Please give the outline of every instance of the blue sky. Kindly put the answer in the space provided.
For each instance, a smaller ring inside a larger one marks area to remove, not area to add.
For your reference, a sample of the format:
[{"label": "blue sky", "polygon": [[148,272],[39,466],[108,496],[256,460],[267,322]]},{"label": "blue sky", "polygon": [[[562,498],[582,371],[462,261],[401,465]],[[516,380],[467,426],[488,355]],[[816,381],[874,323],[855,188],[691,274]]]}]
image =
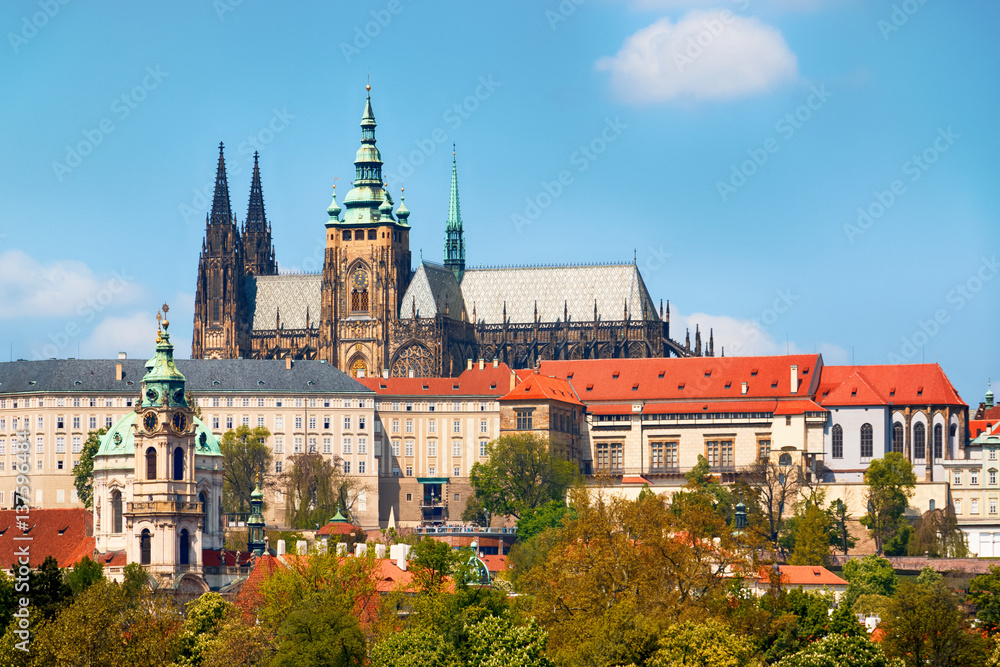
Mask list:
[{"label": "blue sky", "polygon": [[989,377],[1000,374],[998,332],[997,107],[1000,5],[932,0],[674,0],[499,2],[266,3],[252,0],[171,3],[9,1],[0,5],[0,97],[0,343],[4,357],[149,355],[156,307],[168,300],[180,352],[189,350],[195,276],[219,142],[226,142],[233,211],[245,218],[253,150],[260,150],[265,201],[279,261],[285,270],[316,270],[331,185],[348,190],[368,75],[390,187],[405,186],[414,257],[441,260],[452,142],[457,142],[462,209],[470,264],[638,261],[652,296],[671,300],[673,338],[683,340],[685,326],[714,327],[717,354],[822,352],[827,363],[940,362],[968,403],[978,405]]}]

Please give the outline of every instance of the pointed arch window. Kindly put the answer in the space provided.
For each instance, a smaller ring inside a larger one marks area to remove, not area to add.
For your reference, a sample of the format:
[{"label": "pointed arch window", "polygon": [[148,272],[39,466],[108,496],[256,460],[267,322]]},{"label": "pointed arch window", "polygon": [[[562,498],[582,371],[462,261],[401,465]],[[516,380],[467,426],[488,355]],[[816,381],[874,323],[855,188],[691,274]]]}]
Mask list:
[{"label": "pointed arch window", "polygon": [[860,432],[861,441],[860,452],[861,459],[871,459],[873,456],[873,428],[871,424],[867,423],[862,425]]},{"label": "pointed arch window", "polygon": [[146,480],[155,480],[157,473],[157,455],[154,447],[149,447],[146,451],[145,457],[146,459]]},{"label": "pointed arch window", "polygon": [[368,274],[364,269],[360,268],[354,271],[351,275],[350,281],[351,293],[351,300],[350,309],[352,313],[367,313],[369,310],[369,279]]},{"label": "pointed arch window", "polygon": [[953,459],[955,455],[954,452],[954,447],[957,431],[957,424],[951,423],[949,430],[949,435],[947,457],[949,459]]},{"label": "pointed arch window", "polygon": [[184,565],[190,565],[190,537],[187,529],[182,529],[179,538],[179,564]]},{"label": "pointed arch window", "polygon": [[933,430],[933,453],[934,459],[938,460],[942,458],[943,454],[943,428],[942,424],[935,424]]},{"label": "pointed arch window", "polygon": [[902,454],[904,445],[904,434],[903,423],[896,421],[893,426],[892,451],[896,453]]},{"label": "pointed arch window", "polygon": [[123,516],[122,495],[119,490],[114,490],[111,495],[112,521],[113,533],[123,533]]},{"label": "pointed arch window", "polygon": [[173,456],[173,479],[179,481],[184,479],[184,449],[178,446],[174,451]]},{"label": "pointed arch window", "polygon": [[926,458],[926,443],[925,439],[926,431],[923,422],[919,422],[913,426],[913,458],[916,460],[921,460]]},{"label": "pointed arch window", "polygon": [[838,424],[833,426],[832,435],[832,458],[843,458],[843,428]]},{"label": "pointed arch window", "polygon": [[144,529],[141,533],[140,538],[140,564],[145,565],[149,565],[151,562],[151,534],[148,529]]}]

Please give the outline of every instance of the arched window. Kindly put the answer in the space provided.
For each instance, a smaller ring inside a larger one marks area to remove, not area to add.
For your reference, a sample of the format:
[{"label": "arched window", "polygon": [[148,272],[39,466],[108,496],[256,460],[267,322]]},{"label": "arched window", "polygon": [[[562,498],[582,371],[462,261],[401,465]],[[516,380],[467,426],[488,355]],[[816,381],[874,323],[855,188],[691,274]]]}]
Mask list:
[{"label": "arched window", "polygon": [[149,529],[144,529],[141,534],[140,539],[140,563],[143,565],[149,565],[151,562],[151,535]]},{"label": "arched window", "polygon": [[841,426],[838,424],[833,426],[832,435],[832,458],[843,458],[843,431]]},{"label": "arched window", "polygon": [[184,452],[181,447],[177,447],[174,452],[173,459],[173,480],[183,480],[184,476]]},{"label": "arched window", "polygon": [[860,454],[861,458],[872,458],[873,454],[873,428],[871,424],[866,423],[861,426],[860,435],[861,439]]},{"label": "arched window", "polygon": [[902,423],[897,421],[893,426],[893,431],[892,450],[893,452],[902,454],[904,445],[904,432]]},{"label": "arched window", "polygon": [[190,565],[190,537],[187,529],[182,529],[179,538],[179,563],[182,565]]},{"label": "arched window", "polygon": [[208,505],[208,501],[205,492],[201,492],[199,495],[199,499],[201,512],[207,516]]},{"label": "arched window", "polygon": [[779,466],[791,466],[792,462],[792,458],[790,454],[784,453],[779,456]]},{"label": "arched window", "polygon": [[934,459],[938,460],[942,458],[943,454],[943,426],[940,424],[935,424],[933,431],[933,451]]},{"label": "arched window", "polygon": [[123,517],[122,496],[120,491],[114,490],[111,495],[112,521],[113,533],[119,533],[123,532]]},{"label": "arched window", "polygon": [[925,459],[926,454],[925,447],[925,427],[923,423],[919,422],[914,425],[913,432],[913,458],[916,460]]},{"label": "arched window", "polygon": [[157,476],[157,457],[155,447],[149,447],[146,451],[146,476],[147,480],[155,480]]},{"label": "arched window", "polygon": [[953,459],[955,455],[955,450],[954,448],[957,431],[957,424],[951,423],[949,430],[949,436],[947,456],[948,459]]}]

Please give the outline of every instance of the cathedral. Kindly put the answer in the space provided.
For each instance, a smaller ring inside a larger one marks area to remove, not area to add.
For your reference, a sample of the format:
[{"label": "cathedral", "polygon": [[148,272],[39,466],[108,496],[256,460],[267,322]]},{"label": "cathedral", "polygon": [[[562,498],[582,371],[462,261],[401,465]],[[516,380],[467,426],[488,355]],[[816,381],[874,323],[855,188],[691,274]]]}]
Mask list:
[{"label": "cathedral", "polygon": [[454,376],[464,370],[469,359],[496,359],[516,368],[532,367],[543,360],[714,355],[714,340],[702,345],[700,331],[682,345],[669,337],[669,306],[656,308],[635,262],[622,264],[481,268],[467,267],[456,163],[453,155],[450,196],[442,264],[421,261],[414,272],[409,248],[410,214],[401,195],[398,207],[383,182],[381,156],[376,144],[376,124],[368,85],[353,186],[339,206],[335,190],[325,226],[325,256],[321,274],[280,274],[265,212],[258,157],[255,153],[247,216],[241,228],[232,212],[221,143],[214,196],[199,262],[194,315],[192,358],[321,359],[354,376]]}]

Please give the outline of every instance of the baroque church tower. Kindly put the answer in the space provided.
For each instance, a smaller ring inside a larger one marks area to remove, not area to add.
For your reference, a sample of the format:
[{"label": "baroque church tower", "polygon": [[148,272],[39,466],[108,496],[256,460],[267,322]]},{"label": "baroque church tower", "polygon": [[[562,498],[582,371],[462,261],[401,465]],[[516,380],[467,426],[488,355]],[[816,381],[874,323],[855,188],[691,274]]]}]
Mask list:
[{"label": "baroque church tower", "polygon": [[[247,266],[240,231],[231,210],[223,148],[220,142],[216,181],[212,209],[207,218],[205,239],[200,257],[196,291],[192,348],[192,358],[232,358],[244,356],[249,346],[249,334],[244,279]],[[270,244],[270,231],[268,227],[262,232],[255,231],[255,239],[265,238]],[[263,226],[263,203],[261,198],[259,214]],[[259,180],[255,180],[257,191],[260,195]],[[259,176],[255,164],[255,177]]]},{"label": "baroque church tower", "polygon": [[368,93],[361,125],[361,146],[356,153],[354,186],[344,199],[344,210],[337,204],[335,189],[333,201],[327,211],[325,256],[322,277],[319,357],[329,361],[349,374],[359,377],[381,374],[389,365],[393,323],[397,320],[402,296],[411,277],[408,212],[403,202],[393,214],[393,201],[382,181],[382,159],[376,146],[375,123],[368,86]]}]

